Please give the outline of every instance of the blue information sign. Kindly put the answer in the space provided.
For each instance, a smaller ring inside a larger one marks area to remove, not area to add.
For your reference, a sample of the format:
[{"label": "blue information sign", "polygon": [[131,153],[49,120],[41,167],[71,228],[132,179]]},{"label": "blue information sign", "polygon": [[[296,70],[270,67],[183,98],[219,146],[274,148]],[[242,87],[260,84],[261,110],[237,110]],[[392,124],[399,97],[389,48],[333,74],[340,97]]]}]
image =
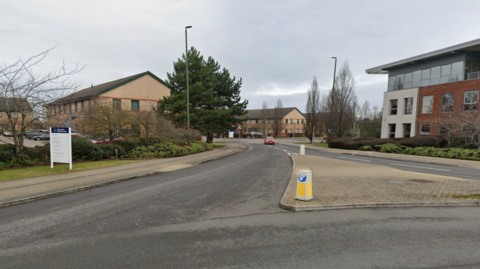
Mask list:
[{"label": "blue information sign", "polygon": [[69,131],[69,128],[67,127],[52,127],[51,132],[54,133],[67,133],[68,135]]}]

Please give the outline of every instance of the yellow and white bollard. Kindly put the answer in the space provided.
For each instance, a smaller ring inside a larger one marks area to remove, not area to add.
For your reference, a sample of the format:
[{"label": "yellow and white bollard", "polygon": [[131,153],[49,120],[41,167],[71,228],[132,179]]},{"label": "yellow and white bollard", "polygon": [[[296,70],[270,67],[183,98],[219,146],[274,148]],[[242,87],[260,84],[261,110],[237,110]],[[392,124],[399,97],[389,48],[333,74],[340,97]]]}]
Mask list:
[{"label": "yellow and white bollard", "polygon": [[305,154],[305,145],[301,145],[300,148],[299,154],[300,156],[304,156]]},{"label": "yellow and white bollard", "polygon": [[297,188],[296,195],[295,199],[299,200],[308,201],[313,199],[312,192],[312,170],[299,170],[299,172],[297,178]]}]

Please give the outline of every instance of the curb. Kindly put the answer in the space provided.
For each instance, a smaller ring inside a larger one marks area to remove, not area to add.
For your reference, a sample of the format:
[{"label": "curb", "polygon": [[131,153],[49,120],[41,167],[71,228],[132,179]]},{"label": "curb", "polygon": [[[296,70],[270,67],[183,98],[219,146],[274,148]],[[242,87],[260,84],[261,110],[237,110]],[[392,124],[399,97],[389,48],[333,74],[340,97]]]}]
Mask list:
[{"label": "curb", "polygon": [[[390,160],[407,162],[418,163],[428,164],[441,165],[453,167],[459,167],[463,168],[478,169],[473,167],[462,165],[452,164],[448,164],[440,162],[431,161],[415,160],[406,160],[395,158],[388,156],[376,156],[368,155],[360,151],[356,151],[351,153],[347,152],[345,152],[335,153],[338,154],[346,155],[353,156],[351,155],[358,156],[372,158]],[[322,150],[321,149],[311,148],[307,148],[306,146],[306,149],[322,152]],[[282,144],[284,146],[297,148],[298,147],[294,145]],[[441,158],[447,160],[449,160],[446,158]],[[405,156],[407,155],[403,155],[401,156]],[[328,152],[331,153],[333,152]],[[423,156],[418,156],[421,157]],[[431,157],[434,158],[436,157]],[[470,160],[465,160],[468,161]]]},{"label": "curb", "polygon": [[286,203],[287,198],[289,193],[291,192],[294,187],[295,179],[295,164],[293,159],[291,155],[289,153],[290,158],[292,162],[292,173],[287,187],[286,190],[279,203],[279,207],[286,210],[295,211],[295,206],[292,204]]},{"label": "curb", "polygon": [[71,189],[56,192],[42,195],[36,196],[15,200],[10,202],[2,203],[0,204],[0,208],[7,207],[40,200],[77,192],[109,185],[138,178],[142,177],[155,175],[164,173],[162,172],[150,172],[148,173],[140,174],[123,178],[108,181],[89,185]]},{"label": "curb", "polygon": [[300,211],[324,211],[328,210],[351,209],[385,208],[412,207],[437,207],[480,206],[480,201],[464,202],[407,202],[385,203],[368,203],[346,204],[322,205],[308,205],[304,206],[291,204],[286,202],[288,196],[295,187],[295,164],[291,155],[290,157],[293,165],[293,169],[292,174],[290,178],[289,183],[283,196],[279,203],[279,207],[283,209],[293,211],[293,212]]},{"label": "curb", "polygon": [[[35,196],[20,199],[16,200],[10,202],[0,203],[0,208],[2,208],[21,204],[50,198],[78,192],[86,190],[110,185],[130,180],[143,177],[156,175],[165,173],[166,172],[153,171],[155,172],[150,172],[126,177],[94,184],[56,192]],[[240,153],[244,152],[246,150],[246,146],[245,146],[242,151],[234,152],[230,154],[224,156],[211,159],[197,163],[196,165],[198,165],[230,156]]]}]

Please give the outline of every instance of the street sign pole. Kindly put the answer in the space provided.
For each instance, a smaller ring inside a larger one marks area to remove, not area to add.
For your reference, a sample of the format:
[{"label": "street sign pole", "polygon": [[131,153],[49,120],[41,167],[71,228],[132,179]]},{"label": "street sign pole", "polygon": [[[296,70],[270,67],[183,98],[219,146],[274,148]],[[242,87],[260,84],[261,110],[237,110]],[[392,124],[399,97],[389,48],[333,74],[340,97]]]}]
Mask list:
[{"label": "street sign pole", "polygon": [[241,148],[241,134],[242,128],[240,124],[237,128],[239,135],[239,148]]}]

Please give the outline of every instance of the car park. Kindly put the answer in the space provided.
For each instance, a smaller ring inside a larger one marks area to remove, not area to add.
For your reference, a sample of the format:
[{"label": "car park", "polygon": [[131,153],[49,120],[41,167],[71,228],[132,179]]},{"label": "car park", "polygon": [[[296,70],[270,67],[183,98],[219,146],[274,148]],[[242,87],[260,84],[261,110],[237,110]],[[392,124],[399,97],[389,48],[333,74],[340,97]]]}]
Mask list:
[{"label": "car park", "polygon": [[267,145],[275,145],[275,141],[273,137],[269,136],[270,137],[266,137],[264,140],[264,144]]},{"label": "car park", "polygon": [[32,137],[41,135],[42,133],[40,129],[30,129],[25,132],[25,137],[29,139],[32,139]]},{"label": "car park", "polygon": [[7,137],[11,136],[9,137],[13,136],[13,133],[11,131],[4,131],[3,134],[3,136]]}]

